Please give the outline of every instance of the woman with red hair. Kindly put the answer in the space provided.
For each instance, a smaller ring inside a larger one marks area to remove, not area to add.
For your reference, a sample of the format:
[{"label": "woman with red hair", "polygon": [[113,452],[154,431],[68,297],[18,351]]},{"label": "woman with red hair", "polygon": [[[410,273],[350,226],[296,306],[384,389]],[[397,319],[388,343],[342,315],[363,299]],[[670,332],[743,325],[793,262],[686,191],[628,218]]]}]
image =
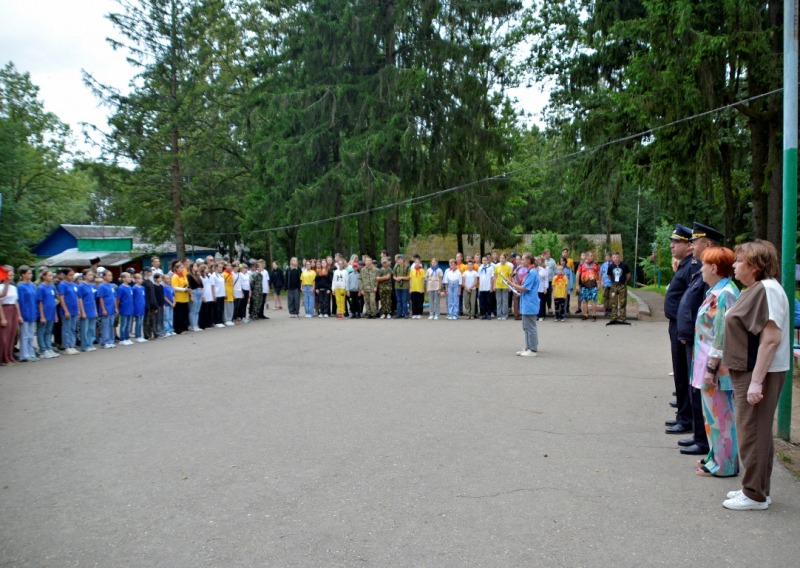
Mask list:
[{"label": "woman with red hair", "polygon": [[734,415],[733,385],[727,369],[719,367],[722,359],[726,312],[735,304],[739,297],[739,291],[731,279],[735,256],[732,250],[722,247],[712,247],[702,253],[702,278],[709,287],[705,300],[699,309],[696,321],[691,376],[692,386],[701,392],[704,421],[710,449],[706,458],[698,460],[697,475],[727,477],[739,474],[738,447]]}]

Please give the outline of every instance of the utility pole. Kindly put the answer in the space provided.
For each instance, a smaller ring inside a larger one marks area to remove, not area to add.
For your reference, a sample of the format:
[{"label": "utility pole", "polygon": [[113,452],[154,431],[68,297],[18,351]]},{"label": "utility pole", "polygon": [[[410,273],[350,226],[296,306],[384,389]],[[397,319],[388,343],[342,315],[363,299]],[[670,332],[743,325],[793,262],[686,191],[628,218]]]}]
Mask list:
[{"label": "utility pole", "polygon": [[635,245],[634,268],[634,280],[633,287],[636,288],[637,286],[637,277],[638,255],[638,245],[639,223],[640,205],[641,187],[641,183],[638,187],[637,208],[636,235]]},{"label": "utility pole", "polygon": [[[783,103],[784,113],[783,136],[783,172],[782,279],[784,288],[788,297],[791,324],[794,316],[796,248],[797,232],[797,167],[798,111],[798,0],[784,0],[784,82]],[[793,362],[794,357],[790,356],[790,364],[779,402],[777,435],[784,440],[790,440],[792,402]]]}]

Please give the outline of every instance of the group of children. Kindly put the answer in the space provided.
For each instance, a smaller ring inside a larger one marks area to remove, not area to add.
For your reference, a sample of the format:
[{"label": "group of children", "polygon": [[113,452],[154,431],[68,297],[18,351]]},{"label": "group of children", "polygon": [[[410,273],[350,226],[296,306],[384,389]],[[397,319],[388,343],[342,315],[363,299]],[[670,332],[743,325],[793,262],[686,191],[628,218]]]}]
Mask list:
[{"label": "group of children", "polygon": [[339,254],[318,261],[292,258],[285,272],[274,262],[272,271],[267,271],[264,260],[242,263],[219,261],[209,255],[205,260],[174,260],[164,275],[157,257],[138,274],[133,268],[121,273],[119,280],[97,263],[77,274],[71,269],[41,269],[36,284],[32,282],[33,271],[25,265],[19,268],[19,282],[15,287],[13,267],[5,267],[8,275],[0,286],[0,325],[0,347],[3,365],[16,363],[13,353],[19,327],[20,361],[31,361],[59,356],[59,350],[67,356],[100,348],[108,349],[171,336],[185,332],[232,326],[260,319],[269,319],[264,312],[272,283],[275,310],[283,309],[280,293],[285,287],[290,318],[299,318],[301,298],[305,317],[367,319],[421,319],[426,298],[429,306],[429,320],[439,320],[444,297],[448,320],[474,319],[523,320],[517,288],[531,270],[537,271],[538,322],[549,314],[557,321],[565,321],[574,287],[579,290],[585,320],[591,307],[596,311],[597,291],[604,275],[588,253],[583,253],[577,271],[567,249],[556,262],[547,249],[527,266],[516,252],[508,255],[495,250],[481,258],[458,255],[443,269],[434,258],[426,269],[416,253],[408,263],[402,253],[391,257],[384,250],[376,267],[369,255],[351,257],[349,261]]},{"label": "group of children", "polygon": [[[40,269],[37,281],[33,282],[33,270],[27,266],[19,266],[17,282],[13,266],[4,266],[0,281],[0,365],[15,365],[14,347],[19,342],[19,361],[32,362],[67,355],[131,345],[168,337],[187,331],[201,331],[210,327],[221,328],[266,318],[262,309],[266,302],[270,280],[282,281],[282,272],[277,266],[271,275],[264,270],[264,261],[254,261],[250,264],[216,262],[213,257],[193,262],[189,260],[173,261],[168,274],[164,275],[158,257],[153,257],[151,266],[137,272],[132,268],[122,272],[118,279],[97,263],[79,273],[70,268],[54,271],[48,268]],[[276,309],[280,309],[280,284],[275,289]]]},{"label": "group of children", "polygon": [[[336,317],[394,319],[421,319],[426,298],[429,304],[429,320],[438,320],[441,314],[441,298],[445,299],[447,319],[455,320],[464,315],[467,319],[506,320],[512,312],[515,320],[521,320],[519,297],[508,283],[522,284],[529,269],[524,266],[521,256],[515,253],[508,255],[495,250],[481,258],[457,254],[443,269],[435,258],[424,268],[419,254],[413,254],[409,263],[402,253],[391,257],[383,250],[378,264],[367,254],[360,259],[354,254],[348,261],[341,255],[319,259],[291,259],[286,275],[290,317],[300,317],[301,296],[305,317]],[[539,276],[538,295],[541,299],[538,316],[539,322],[549,314],[557,321],[564,321],[575,282],[573,263],[566,248],[558,261],[552,259],[549,249],[534,259],[532,266]]]}]

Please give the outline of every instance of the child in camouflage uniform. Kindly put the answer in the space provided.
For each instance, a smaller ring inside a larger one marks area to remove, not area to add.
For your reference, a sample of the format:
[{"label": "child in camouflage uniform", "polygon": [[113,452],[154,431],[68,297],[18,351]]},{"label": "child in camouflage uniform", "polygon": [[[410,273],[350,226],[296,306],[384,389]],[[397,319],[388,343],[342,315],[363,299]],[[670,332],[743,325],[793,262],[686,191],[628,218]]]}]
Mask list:
[{"label": "child in camouflage uniform", "polygon": [[382,266],[378,271],[378,275],[377,279],[380,298],[380,319],[386,319],[391,317],[392,309],[392,294],[393,296],[392,279],[393,271],[390,265],[390,258],[384,257],[381,262]]}]

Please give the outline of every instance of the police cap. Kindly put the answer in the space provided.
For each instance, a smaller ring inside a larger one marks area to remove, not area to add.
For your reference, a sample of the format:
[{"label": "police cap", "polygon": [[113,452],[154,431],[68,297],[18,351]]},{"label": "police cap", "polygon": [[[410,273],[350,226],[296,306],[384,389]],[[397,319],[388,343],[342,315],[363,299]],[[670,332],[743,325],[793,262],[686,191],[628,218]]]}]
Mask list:
[{"label": "police cap", "polygon": [[669,239],[683,242],[689,242],[692,237],[692,230],[680,224],[676,224],[673,232]]},{"label": "police cap", "polygon": [[693,225],[692,235],[690,240],[694,240],[702,238],[707,238],[720,243],[725,238],[722,233],[708,226],[695,222]]}]

